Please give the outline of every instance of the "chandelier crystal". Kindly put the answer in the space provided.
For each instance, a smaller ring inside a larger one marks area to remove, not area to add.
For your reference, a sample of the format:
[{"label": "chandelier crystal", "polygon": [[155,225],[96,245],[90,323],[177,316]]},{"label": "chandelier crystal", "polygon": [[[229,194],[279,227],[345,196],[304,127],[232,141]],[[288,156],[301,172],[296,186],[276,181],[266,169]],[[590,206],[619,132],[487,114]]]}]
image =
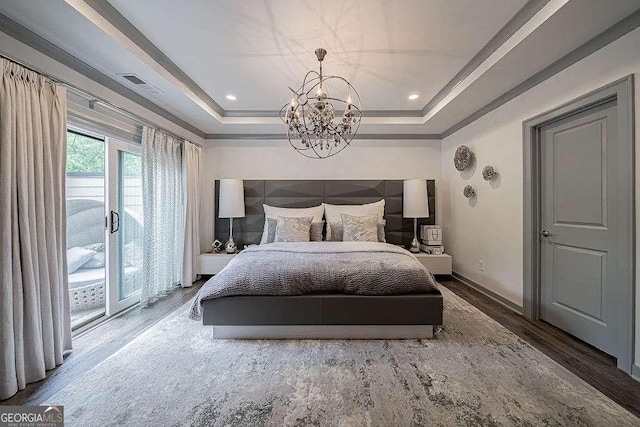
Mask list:
[{"label": "chandelier crystal", "polygon": [[296,90],[289,88],[293,94],[290,102],[284,105],[280,111],[280,116],[287,127],[287,136],[290,143],[300,154],[310,158],[322,159],[330,157],[338,153],[348,146],[358,130],[362,116],[360,98],[354,87],[345,78],[338,76],[323,76],[322,61],[327,53],[325,49],[319,48],[314,51],[319,62],[319,72],[312,70],[306,74],[302,85]]}]

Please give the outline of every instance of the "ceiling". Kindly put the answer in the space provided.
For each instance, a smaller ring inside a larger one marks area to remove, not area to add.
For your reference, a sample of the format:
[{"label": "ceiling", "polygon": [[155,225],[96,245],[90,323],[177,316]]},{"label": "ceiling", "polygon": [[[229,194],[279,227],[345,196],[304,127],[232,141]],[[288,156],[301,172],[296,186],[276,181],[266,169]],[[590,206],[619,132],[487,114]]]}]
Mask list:
[{"label": "ceiling", "polygon": [[[323,65],[325,73],[341,75],[351,81],[360,94],[365,115],[361,132],[389,134],[442,134],[495,99],[595,37],[640,8],[640,0],[482,0],[393,0],[262,1],[158,0],[2,0],[0,13],[50,42],[206,134],[283,134],[283,126],[275,114],[289,98],[288,86],[299,86],[306,71],[318,68],[313,51],[319,46],[329,50]],[[121,77],[121,73],[133,73],[160,90],[161,94],[145,92]],[[407,98],[412,92],[420,95],[415,101]],[[228,93],[238,97],[234,102],[225,98]]]}]

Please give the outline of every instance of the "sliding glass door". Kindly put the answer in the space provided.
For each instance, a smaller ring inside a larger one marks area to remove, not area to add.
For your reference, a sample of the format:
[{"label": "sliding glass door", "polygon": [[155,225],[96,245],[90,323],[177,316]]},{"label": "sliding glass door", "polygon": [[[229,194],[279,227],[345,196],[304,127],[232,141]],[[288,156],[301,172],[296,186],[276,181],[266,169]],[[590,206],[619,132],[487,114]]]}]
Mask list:
[{"label": "sliding glass door", "polygon": [[74,128],[67,132],[67,170],[66,183],[67,205],[67,257],[72,329],[77,329],[101,317],[113,315],[139,301],[142,277],[142,249],[143,227],[141,159],[139,146]]},{"label": "sliding glass door", "polygon": [[105,240],[105,192],[106,142],[104,137],[81,131],[71,130],[67,134],[66,208],[67,220],[67,260],[70,308],[72,329],[76,329],[104,316],[106,311],[107,267]]},{"label": "sliding glass door", "polygon": [[109,288],[106,304],[107,315],[112,315],[138,302],[142,283],[142,269],[143,209],[141,147],[112,139],[108,139],[108,166],[107,170],[108,182],[108,216],[107,239],[109,251],[109,276],[116,279]]}]

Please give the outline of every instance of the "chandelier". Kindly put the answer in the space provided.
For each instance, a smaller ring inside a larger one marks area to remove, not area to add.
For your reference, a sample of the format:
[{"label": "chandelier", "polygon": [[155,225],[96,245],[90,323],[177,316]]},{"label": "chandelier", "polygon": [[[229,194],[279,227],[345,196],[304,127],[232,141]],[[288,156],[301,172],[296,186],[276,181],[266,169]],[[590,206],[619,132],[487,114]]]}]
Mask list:
[{"label": "chandelier", "polygon": [[280,116],[287,127],[287,136],[290,143],[300,154],[310,158],[322,159],[330,157],[338,153],[348,146],[358,130],[362,116],[360,98],[354,87],[345,79],[339,76],[323,75],[322,62],[327,52],[324,48],[315,49],[315,54],[319,62],[319,72],[312,70],[306,74],[302,85],[296,90],[289,88],[293,94],[290,102],[284,105],[280,111]]}]

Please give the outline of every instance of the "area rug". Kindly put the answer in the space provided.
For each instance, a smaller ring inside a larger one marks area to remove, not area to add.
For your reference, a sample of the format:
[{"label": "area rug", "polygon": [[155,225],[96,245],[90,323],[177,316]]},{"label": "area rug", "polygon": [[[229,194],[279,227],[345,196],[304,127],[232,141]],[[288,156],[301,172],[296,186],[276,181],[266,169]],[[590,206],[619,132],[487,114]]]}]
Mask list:
[{"label": "area rug", "polygon": [[67,425],[88,426],[121,425],[144,426],[199,425],[399,426],[418,425],[442,426],[457,425],[489,426],[504,425],[571,425],[588,426],[639,425],[640,420],[574,375],[442,286],[445,304],[444,329],[432,340],[262,340],[256,341],[212,340],[212,329],[186,318],[190,303],[184,305],[54,396],[46,403],[64,405]]}]

